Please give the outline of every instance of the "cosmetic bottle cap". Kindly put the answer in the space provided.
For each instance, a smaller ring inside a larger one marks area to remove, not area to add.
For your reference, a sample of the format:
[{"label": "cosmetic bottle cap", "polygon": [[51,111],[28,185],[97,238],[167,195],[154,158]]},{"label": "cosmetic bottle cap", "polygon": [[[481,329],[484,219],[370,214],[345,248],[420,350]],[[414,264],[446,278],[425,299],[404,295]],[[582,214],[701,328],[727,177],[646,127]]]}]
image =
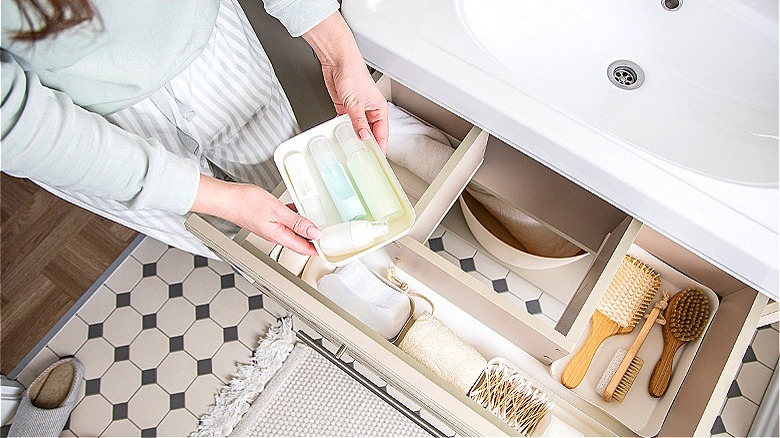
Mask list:
[{"label": "cosmetic bottle cap", "polygon": [[315,161],[328,162],[336,160],[335,152],[329,139],[324,136],[316,136],[310,140],[308,146],[315,160]]},{"label": "cosmetic bottle cap", "polygon": [[363,141],[358,138],[354,132],[351,122],[344,122],[335,127],[335,135],[341,145],[345,155],[349,155],[355,151],[366,147]]}]

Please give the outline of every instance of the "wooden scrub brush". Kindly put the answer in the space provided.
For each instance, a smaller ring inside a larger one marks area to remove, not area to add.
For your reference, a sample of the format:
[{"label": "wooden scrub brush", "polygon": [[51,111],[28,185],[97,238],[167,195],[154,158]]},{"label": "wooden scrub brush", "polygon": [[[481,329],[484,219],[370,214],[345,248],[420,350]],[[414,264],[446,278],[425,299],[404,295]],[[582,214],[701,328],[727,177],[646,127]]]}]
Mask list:
[{"label": "wooden scrub brush", "polygon": [[654,369],[649,384],[649,392],[652,397],[662,397],[669,385],[674,357],[678,349],[687,342],[697,339],[703,332],[708,322],[710,313],[709,300],[703,292],[697,289],[687,289],[676,294],[672,297],[665,312],[666,323],[663,327],[662,331],[664,342],[664,346],[661,356]]},{"label": "wooden scrub brush", "polygon": [[[663,291],[663,298],[655,303],[653,308],[636,339],[628,351],[621,349],[617,350],[610,363],[596,387],[596,391],[607,403],[613,399],[620,403],[626,396],[643,365],[644,361],[637,355],[648,335],[662,311],[667,308],[669,297],[669,292]],[[660,316],[659,323],[665,324],[664,316]]]},{"label": "wooden scrub brush", "polygon": [[660,278],[658,274],[642,262],[633,257],[626,255],[615,275],[599,303],[591,319],[590,331],[583,345],[567,364],[561,376],[561,381],[564,386],[571,389],[579,385],[584,377],[590,365],[595,354],[602,343],[611,336],[630,333],[644,314],[650,301],[655,295],[660,285]]}]

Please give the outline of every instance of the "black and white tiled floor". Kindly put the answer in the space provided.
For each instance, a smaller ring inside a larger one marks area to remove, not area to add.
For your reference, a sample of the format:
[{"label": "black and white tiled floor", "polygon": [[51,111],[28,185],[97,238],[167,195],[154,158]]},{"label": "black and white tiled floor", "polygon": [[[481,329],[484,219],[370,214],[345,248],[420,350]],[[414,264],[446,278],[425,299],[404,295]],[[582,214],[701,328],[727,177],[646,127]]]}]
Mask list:
[{"label": "black and white tiled floor", "polygon": [[554,327],[565,311],[566,305],[527,281],[495,261],[488,255],[480,251],[451,231],[440,225],[426,242],[426,246],[462,270],[503,296],[508,298],[537,318]]},{"label": "black and white tiled floor", "polygon": [[778,330],[778,322],[758,328],[751,343],[743,357],[742,364],[736,378],[732,383],[720,413],[711,430],[711,436],[725,436],[742,437],[747,436],[760,405],[765,395],[769,395],[767,388],[774,370],[778,364],[780,344],[780,334]]},{"label": "black and white tiled floor", "polygon": [[[186,436],[196,429],[198,418],[205,413],[222,387],[229,382],[239,365],[248,363],[260,337],[277,318],[288,313],[282,307],[261,293],[225,263],[191,255],[147,237],[130,254],[33,359],[16,375],[9,376],[27,387],[43,369],[61,357],[75,356],[84,364],[85,374],[78,401],[62,436]],[[404,396],[346,354],[341,359],[403,403]],[[408,407],[449,436],[455,432],[406,398]],[[293,328],[303,330],[334,354],[338,348],[294,317]]]},{"label": "black and white tiled floor", "polygon": [[277,317],[285,313],[227,265],[183,252],[146,237],[141,243],[15,379],[28,386],[41,370],[60,357],[75,355],[85,366],[85,380],[79,400],[63,435],[90,436],[184,436],[195,429],[198,417],[204,413],[221,387],[230,380],[239,363],[247,363],[259,337]]}]

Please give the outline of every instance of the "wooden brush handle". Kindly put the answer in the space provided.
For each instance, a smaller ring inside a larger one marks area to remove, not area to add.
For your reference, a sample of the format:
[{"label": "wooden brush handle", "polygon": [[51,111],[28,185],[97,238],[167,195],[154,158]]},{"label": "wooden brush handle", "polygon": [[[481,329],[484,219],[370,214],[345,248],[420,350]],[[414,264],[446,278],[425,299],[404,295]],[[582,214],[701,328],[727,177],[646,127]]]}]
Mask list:
[{"label": "wooden brush handle", "polygon": [[620,364],[615,374],[608,385],[604,393],[603,397],[605,401],[609,402],[624,375],[628,369],[632,361],[640,349],[650,331],[653,327],[657,318],[661,311],[661,307],[654,307],[643,326],[639,334],[633,344],[632,344],[625,357]]},{"label": "wooden brush handle", "polygon": [[571,359],[566,366],[561,376],[561,383],[568,388],[572,389],[578,386],[583,379],[590,365],[595,354],[600,346],[605,340],[621,331],[620,325],[610,319],[597,310],[593,315],[591,319],[591,324],[589,333],[584,343],[580,349]]},{"label": "wooden brush handle", "polygon": [[664,395],[669,385],[674,357],[677,351],[685,342],[677,340],[671,336],[667,336],[665,331],[664,336],[664,347],[661,356],[653,370],[649,384],[649,392],[651,396],[658,398]]}]

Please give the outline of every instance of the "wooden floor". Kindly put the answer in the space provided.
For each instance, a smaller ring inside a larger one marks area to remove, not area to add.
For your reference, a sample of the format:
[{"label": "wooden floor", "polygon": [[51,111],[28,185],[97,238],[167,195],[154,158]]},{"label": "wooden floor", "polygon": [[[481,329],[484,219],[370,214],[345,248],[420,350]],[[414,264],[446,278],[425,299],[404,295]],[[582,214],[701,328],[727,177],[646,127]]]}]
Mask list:
[{"label": "wooden floor", "polygon": [[3,376],[9,373],[16,365],[55,324],[59,319],[100,276],[138,234],[134,231],[70,204],[46,192],[30,181],[11,177],[3,173],[0,180],[0,204],[1,216],[0,229],[0,306],[1,313],[0,366]]}]

